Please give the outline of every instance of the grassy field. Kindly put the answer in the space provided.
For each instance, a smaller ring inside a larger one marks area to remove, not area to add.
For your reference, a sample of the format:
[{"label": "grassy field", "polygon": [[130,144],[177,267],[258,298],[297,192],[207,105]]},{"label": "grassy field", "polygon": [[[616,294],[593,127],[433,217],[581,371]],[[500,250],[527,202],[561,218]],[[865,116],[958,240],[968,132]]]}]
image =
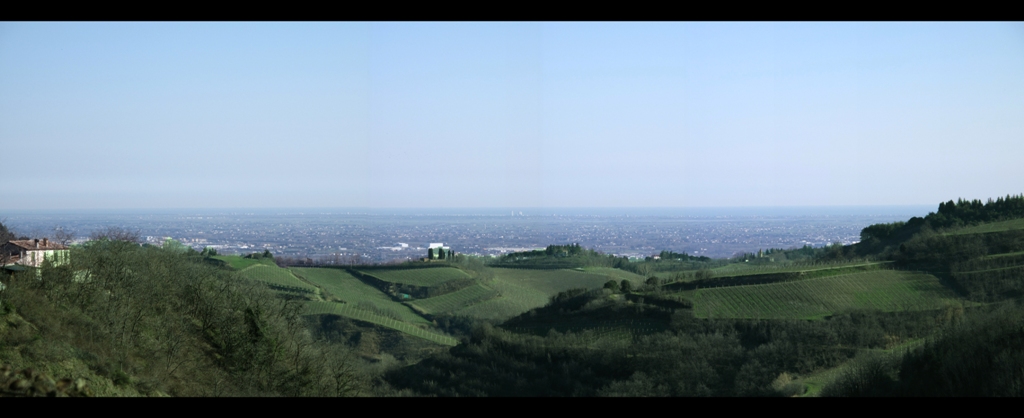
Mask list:
[{"label": "grassy field", "polygon": [[503,279],[495,279],[486,285],[497,292],[497,297],[458,310],[453,313],[482,319],[503,320],[516,316],[531,309],[543,306],[549,302],[550,294],[539,290],[516,282]]},{"label": "grassy field", "polygon": [[551,270],[494,268],[495,278],[482,285],[495,291],[497,296],[454,311],[455,315],[464,315],[483,319],[502,320],[510,318],[532,309],[546,305],[551,297],[563,291],[574,288],[584,288],[593,289],[602,287],[608,280],[620,281],[624,279],[632,280],[636,284],[641,283],[643,278],[638,275],[612,268],[588,268],[583,271],[569,269]]},{"label": "grassy field", "polygon": [[498,296],[498,292],[491,288],[478,284],[454,292],[431,298],[415,300],[407,303],[416,307],[429,314],[452,313]]},{"label": "grassy field", "polygon": [[[574,288],[587,288],[592,289],[601,287],[609,280],[621,281],[618,275],[630,273],[622,271],[613,274],[609,271],[618,269],[580,271],[567,269],[553,270],[525,269],[494,268],[495,278],[500,281],[514,284],[537,290],[549,296]],[[638,281],[641,276],[636,276]]]},{"label": "grassy field", "polygon": [[714,288],[683,292],[694,302],[694,314],[698,317],[780,319],[811,319],[820,318],[841,310],[853,308],[876,309],[887,311],[936,309],[952,302],[962,302],[954,293],[940,284],[937,278],[928,274],[881,270],[780,283]]},{"label": "grassy field", "polygon": [[608,276],[608,279],[613,279],[617,281],[628,280],[632,282],[635,286],[645,282],[646,278],[640,275],[630,272],[615,268],[607,267],[585,267],[583,269],[585,273],[591,274],[595,274],[604,276]]},{"label": "grassy field", "polygon": [[272,259],[248,259],[241,256],[233,256],[213,256],[212,258],[223,261],[230,267],[235,270],[242,270],[253,265],[263,265],[274,266],[275,264]]},{"label": "grassy field", "polygon": [[455,338],[437,333],[418,326],[360,309],[351,304],[323,301],[312,301],[307,303],[305,312],[309,315],[333,314],[371,323],[397,330],[404,333],[425,339],[442,345],[455,346],[458,342]]},{"label": "grassy field", "polygon": [[275,265],[253,264],[240,271],[240,275],[246,278],[252,279],[274,286],[292,290],[317,293],[319,289],[299,279],[286,269],[279,268]]},{"label": "grassy field", "polygon": [[408,306],[393,300],[387,295],[375,288],[365,283],[343,270],[331,268],[291,268],[294,273],[321,287],[332,296],[355,306],[359,303],[371,305],[377,310],[392,312],[402,321],[413,324],[425,324],[429,322],[411,310]]},{"label": "grassy field", "polygon": [[471,277],[462,270],[456,268],[446,267],[434,267],[432,268],[402,269],[379,269],[360,271],[361,272],[378,278],[388,282],[427,287],[436,286],[445,282],[458,279],[466,279]]},{"label": "grassy field", "polygon": [[1011,230],[1024,229],[1024,218],[1023,218],[1006,221],[989,223],[961,229],[949,233],[946,235],[961,235],[972,234],[1007,231]]}]

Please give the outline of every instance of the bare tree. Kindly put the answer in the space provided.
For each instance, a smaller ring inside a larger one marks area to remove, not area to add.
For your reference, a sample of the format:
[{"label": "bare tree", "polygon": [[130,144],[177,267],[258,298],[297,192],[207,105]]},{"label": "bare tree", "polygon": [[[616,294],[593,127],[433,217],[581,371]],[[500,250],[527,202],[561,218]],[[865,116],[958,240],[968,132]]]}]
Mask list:
[{"label": "bare tree", "polygon": [[52,236],[53,241],[65,246],[69,245],[75,238],[75,232],[66,228],[62,226],[56,226],[53,231]]},{"label": "bare tree", "polygon": [[121,241],[130,242],[138,244],[141,243],[141,235],[139,229],[132,230],[115,226],[111,226],[100,230],[94,231],[90,234],[90,240],[100,240]]}]

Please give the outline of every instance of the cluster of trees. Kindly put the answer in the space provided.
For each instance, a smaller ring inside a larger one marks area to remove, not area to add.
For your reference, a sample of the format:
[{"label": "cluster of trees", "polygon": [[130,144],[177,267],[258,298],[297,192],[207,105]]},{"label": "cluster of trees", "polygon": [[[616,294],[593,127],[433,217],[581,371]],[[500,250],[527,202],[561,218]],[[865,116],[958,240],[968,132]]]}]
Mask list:
[{"label": "cluster of trees", "polygon": [[1024,194],[1019,195],[1008,195],[1004,198],[1000,197],[995,200],[989,199],[986,203],[982,204],[981,200],[970,200],[959,199],[955,202],[951,200],[940,204],[936,213],[931,213],[924,219],[935,228],[942,228],[955,227],[1020,218],[1024,217]]},{"label": "cluster of trees", "polygon": [[1024,194],[1019,195],[1008,195],[995,200],[989,199],[985,204],[978,200],[969,200],[959,199],[955,202],[951,200],[940,204],[937,212],[932,212],[924,217],[913,217],[906,222],[899,222],[871,225],[863,229],[861,233],[861,242],[858,246],[861,253],[883,251],[885,245],[906,241],[918,233],[929,230],[969,226],[984,223],[1015,219],[1024,217]]},{"label": "cluster of trees", "polygon": [[696,261],[707,262],[712,260],[709,257],[705,256],[693,256],[683,253],[677,253],[670,251],[661,251],[659,254],[660,259],[664,261],[670,260],[679,261]]},{"label": "cluster of trees", "polygon": [[878,356],[857,362],[847,369],[843,376],[823,390],[822,395],[831,396],[928,396],[957,397],[997,396],[1024,397],[1024,353],[1020,349],[1024,344],[1024,310],[1018,301],[989,310],[981,309],[972,315],[963,315],[947,323],[942,331],[927,339],[924,345],[899,356]]},{"label": "cluster of trees", "polygon": [[84,362],[95,373],[109,378],[116,384],[142,392],[189,396],[275,396],[330,396],[355,394],[365,386],[345,346],[313,339],[297,301],[278,298],[262,285],[238,278],[234,272],[210,265],[197,252],[181,252],[133,243],[129,236],[124,240],[103,238],[72,249],[71,263],[55,266],[45,263],[39,271],[28,271],[5,277],[0,315],[21,317],[35,326],[9,329],[1,336],[0,357],[38,368],[70,360],[69,355]]},{"label": "cluster of trees", "polygon": [[30,239],[27,237],[18,237],[13,231],[9,230],[7,226],[0,222],[0,243],[6,243],[7,241],[19,239]]},{"label": "cluster of trees", "polygon": [[[497,327],[484,323],[473,326],[464,344],[412,366],[391,371],[384,376],[391,385],[422,394],[444,396],[788,396],[802,392],[804,385],[794,378],[837,365],[855,356],[858,351],[888,348],[905,341],[926,335],[944,320],[943,313],[927,312],[888,313],[860,311],[842,313],[820,321],[771,321],[695,319],[687,309],[669,309],[633,300],[609,299],[600,291],[576,290],[555,296],[549,305],[528,312]],[[631,323],[661,324],[663,330],[625,340],[588,330],[564,333],[553,330],[561,324],[576,323],[599,329],[603,323]],[[541,333],[516,333],[509,329],[545,329]]]},{"label": "cluster of trees", "polygon": [[245,255],[243,258],[254,259],[268,259],[273,260],[274,258],[273,254],[268,249],[264,249],[266,250],[262,253],[253,253]]},{"label": "cluster of trees", "polygon": [[448,260],[454,258],[455,256],[454,252],[449,249],[447,250],[441,246],[436,248],[428,248],[427,259],[430,260],[436,259],[443,260]]},{"label": "cluster of trees", "polygon": [[589,253],[596,256],[596,251],[583,249],[578,243],[564,245],[550,245],[543,250],[537,250],[521,252],[514,252],[501,257],[504,259],[514,259],[546,256],[557,257],[574,257]]}]

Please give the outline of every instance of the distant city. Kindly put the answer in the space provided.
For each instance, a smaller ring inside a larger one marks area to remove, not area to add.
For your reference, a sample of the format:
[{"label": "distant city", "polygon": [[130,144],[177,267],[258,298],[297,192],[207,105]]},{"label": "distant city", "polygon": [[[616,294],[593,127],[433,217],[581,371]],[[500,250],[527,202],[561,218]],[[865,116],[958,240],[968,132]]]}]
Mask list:
[{"label": "distant city", "polygon": [[497,256],[510,252],[542,248],[551,244],[577,243],[607,254],[642,258],[665,250],[721,258],[768,248],[819,247],[835,242],[850,244],[858,241],[861,229],[870,224],[902,220],[927,214],[928,207],[898,207],[894,208],[817,208],[702,210],[634,210],[630,213],[620,210],[537,210],[479,211],[409,210],[348,212],[328,211],[221,211],[85,212],[22,212],[3,215],[5,224],[21,236],[46,237],[58,226],[75,233],[77,243],[86,240],[92,232],[114,226],[138,231],[146,243],[159,245],[171,238],[197,250],[210,247],[222,254],[244,254],[269,250],[275,255],[341,262],[378,263],[418,259],[425,256],[429,243],[442,243],[458,253],[482,256]]}]

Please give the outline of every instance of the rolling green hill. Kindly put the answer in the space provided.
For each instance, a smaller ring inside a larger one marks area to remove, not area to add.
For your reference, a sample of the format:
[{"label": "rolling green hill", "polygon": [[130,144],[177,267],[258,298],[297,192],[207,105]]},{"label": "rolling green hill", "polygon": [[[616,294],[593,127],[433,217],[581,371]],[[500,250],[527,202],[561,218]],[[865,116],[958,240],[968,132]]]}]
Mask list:
[{"label": "rolling green hill", "polygon": [[424,299],[418,299],[407,303],[417,308],[427,314],[453,313],[483,302],[498,296],[498,292],[492,288],[479,284],[474,284],[473,286],[467,287],[454,292],[435,297]]},{"label": "rolling green hill", "polygon": [[241,276],[250,279],[259,281],[269,285],[274,288],[278,288],[286,290],[315,293],[319,291],[317,288],[299,279],[286,269],[280,268],[275,265],[257,264],[253,264],[246,267],[239,272]]},{"label": "rolling green hill", "polygon": [[786,282],[757,285],[723,287],[681,292],[693,300],[695,316],[704,318],[809,319],[819,318],[847,309],[876,309],[882,311],[924,310],[941,308],[950,303],[966,303],[947,288],[941,285],[938,279],[928,274],[885,270]]},{"label": "rolling green hill", "polygon": [[365,310],[351,304],[323,301],[309,301],[306,306],[306,314],[313,315],[333,314],[379,325],[389,328],[442,345],[454,346],[458,343],[455,338],[431,331],[426,325],[417,326],[397,319]]},{"label": "rolling green hill", "polygon": [[326,294],[338,301],[342,301],[355,308],[360,308],[364,311],[391,317],[410,324],[427,324],[426,319],[412,311],[408,306],[394,300],[374,287],[367,284],[343,270],[332,268],[291,268],[295,273],[325,290]]}]

